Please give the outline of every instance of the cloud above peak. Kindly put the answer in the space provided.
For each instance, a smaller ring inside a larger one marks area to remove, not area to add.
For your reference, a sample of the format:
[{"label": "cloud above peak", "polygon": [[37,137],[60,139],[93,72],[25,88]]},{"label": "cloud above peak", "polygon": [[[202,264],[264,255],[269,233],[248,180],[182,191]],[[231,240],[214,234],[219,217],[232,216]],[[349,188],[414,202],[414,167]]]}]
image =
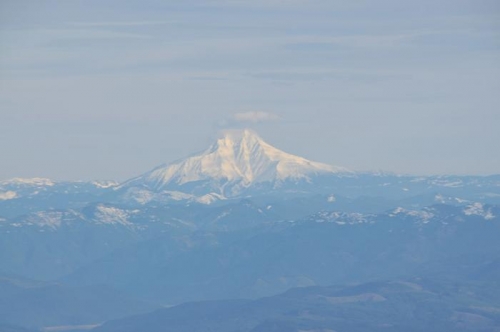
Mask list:
[{"label": "cloud above peak", "polygon": [[261,111],[250,111],[246,112],[235,113],[231,117],[231,121],[238,123],[243,123],[256,124],[260,123],[277,121],[281,119],[281,117],[273,113]]},{"label": "cloud above peak", "polygon": [[283,118],[282,117],[274,113],[262,111],[245,111],[231,114],[217,122],[216,126],[218,130],[223,129],[230,129],[253,128],[258,127],[267,123],[271,123],[279,121]]}]

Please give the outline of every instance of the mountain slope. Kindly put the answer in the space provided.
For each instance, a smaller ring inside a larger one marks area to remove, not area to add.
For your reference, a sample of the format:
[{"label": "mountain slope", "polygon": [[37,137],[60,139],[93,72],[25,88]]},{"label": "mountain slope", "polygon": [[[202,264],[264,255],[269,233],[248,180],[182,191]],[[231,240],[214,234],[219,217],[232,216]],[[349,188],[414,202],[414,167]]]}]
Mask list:
[{"label": "mountain slope", "polygon": [[228,131],[204,152],[176,162],[162,165],[145,174],[124,183],[121,188],[139,187],[156,192],[170,190],[200,194],[216,193],[230,197],[240,193],[251,186],[261,183],[270,183],[275,187],[288,180],[301,180],[310,181],[311,177],[315,175],[348,172],[347,169],[310,161],[300,157],[292,155],[275,148],[264,141],[254,132],[247,129],[242,131],[236,130]]}]

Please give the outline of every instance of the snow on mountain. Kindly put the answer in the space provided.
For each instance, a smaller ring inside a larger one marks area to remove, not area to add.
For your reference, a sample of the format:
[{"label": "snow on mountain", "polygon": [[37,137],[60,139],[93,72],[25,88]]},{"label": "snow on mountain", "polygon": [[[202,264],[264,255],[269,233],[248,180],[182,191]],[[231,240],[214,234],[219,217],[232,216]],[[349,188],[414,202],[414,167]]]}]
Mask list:
[{"label": "snow on mountain", "polygon": [[468,206],[463,210],[464,214],[469,216],[471,215],[475,215],[483,217],[486,220],[491,220],[495,218],[495,216],[492,212],[491,209],[485,209],[484,205],[481,203],[476,202]]},{"label": "snow on mountain", "polygon": [[121,209],[115,207],[107,206],[101,204],[97,206],[95,216],[96,221],[105,224],[120,224],[126,226],[130,226],[133,224],[128,220],[129,216],[129,212],[125,210]]},{"label": "snow on mountain", "polygon": [[308,221],[313,221],[319,223],[327,222],[334,223],[341,225],[350,225],[366,223],[374,223],[374,215],[358,213],[353,213],[334,211],[322,211],[315,214],[308,218]]},{"label": "snow on mountain", "polygon": [[190,194],[178,191],[170,191],[166,190],[159,193],[155,193],[149,190],[135,187],[128,189],[123,197],[126,201],[133,202],[143,205],[152,202],[166,203],[170,202],[181,201],[188,201],[195,202],[208,205],[217,201],[226,199],[225,197],[219,194],[215,193],[209,193],[201,196],[197,196]]},{"label": "snow on mountain", "polygon": [[350,172],[346,169],[307,160],[282,151],[268,144],[253,131],[246,129],[244,130],[229,130],[204,152],[176,162],[162,165],[145,174],[124,183],[119,188],[141,187],[157,192],[200,184],[202,194],[209,194],[214,193],[226,196],[232,196],[253,185],[259,183],[269,182],[277,185],[286,180],[302,180],[309,181],[311,176],[321,174]]},{"label": "snow on mountain", "polygon": [[402,217],[400,216],[408,217],[417,221],[425,224],[431,221],[435,216],[431,208],[425,208],[421,210],[411,210],[405,209],[401,207],[398,207],[389,214],[389,217],[397,217],[395,216]]},{"label": "snow on mountain", "polygon": [[211,194],[206,194],[200,197],[197,197],[193,200],[199,203],[208,205],[217,201],[220,201],[225,199],[225,197],[219,194],[213,193],[209,193]]},{"label": "snow on mountain", "polygon": [[55,184],[52,180],[44,178],[13,178],[13,179],[2,181],[0,182],[0,186],[52,186]]},{"label": "snow on mountain", "polygon": [[[52,181],[51,179],[43,178],[14,178],[8,180],[0,181],[0,200],[4,200],[22,197],[32,195],[36,195],[43,192],[59,192],[63,193],[74,192],[81,192],[93,190],[99,191],[109,189],[119,185],[119,183],[112,181]],[[12,194],[13,191],[15,195]]]},{"label": "snow on mountain", "polygon": [[13,199],[17,197],[17,193],[13,191],[7,191],[5,192],[0,192],[0,201],[3,200],[8,200]]},{"label": "snow on mountain", "polygon": [[31,195],[35,195],[41,192],[53,189],[55,187],[55,183],[49,179],[43,178],[14,178],[8,180],[0,181],[0,201],[5,201],[12,200]]},{"label": "snow on mountain", "polygon": [[64,223],[70,223],[76,221],[82,221],[83,217],[80,213],[72,210],[65,211],[42,211],[30,214],[26,218],[23,223],[14,223],[13,226],[17,226],[19,227],[23,225],[33,226],[44,227],[50,228],[54,230],[60,227]]},{"label": "snow on mountain", "polygon": [[127,210],[98,203],[93,214],[89,216],[85,216],[82,212],[70,209],[68,210],[56,210],[40,211],[28,214],[28,215],[12,219],[7,223],[12,227],[18,228],[23,227],[37,227],[42,229],[47,228],[47,229],[56,230],[63,226],[77,225],[82,223],[98,225],[118,225],[130,227],[134,226],[130,220],[131,216],[137,214],[140,210]]},{"label": "snow on mountain", "polygon": [[108,181],[95,181],[91,182],[95,187],[105,189],[114,187],[119,185],[119,183],[115,181],[111,181],[107,180]]}]

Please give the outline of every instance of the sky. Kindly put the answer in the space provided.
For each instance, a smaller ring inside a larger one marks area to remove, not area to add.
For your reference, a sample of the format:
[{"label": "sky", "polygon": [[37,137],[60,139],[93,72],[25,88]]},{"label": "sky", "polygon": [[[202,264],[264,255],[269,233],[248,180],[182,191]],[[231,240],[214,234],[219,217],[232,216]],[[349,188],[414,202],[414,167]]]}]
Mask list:
[{"label": "sky", "polygon": [[208,147],[222,128],[251,127],[271,144],[283,150],[309,159],[360,171],[375,170],[409,174],[500,174],[500,2],[476,0],[404,1],[398,0],[360,1],[314,0],[163,0],[47,0],[43,1],[3,0],[0,4],[0,180],[16,177],[46,177],[58,180],[80,180],[109,179],[122,181],[145,172],[160,164],[178,159]]}]

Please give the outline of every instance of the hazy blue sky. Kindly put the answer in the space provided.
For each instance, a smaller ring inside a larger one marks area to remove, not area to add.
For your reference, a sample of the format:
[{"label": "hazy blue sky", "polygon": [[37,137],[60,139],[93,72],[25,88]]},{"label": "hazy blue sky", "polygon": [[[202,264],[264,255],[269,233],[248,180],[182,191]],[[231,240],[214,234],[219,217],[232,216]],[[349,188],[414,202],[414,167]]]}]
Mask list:
[{"label": "hazy blue sky", "polygon": [[262,0],[189,0],[177,1],[81,0],[43,1],[1,0],[0,5],[0,178],[41,176],[59,179],[127,179],[161,164],[206,148],[221,127],[246,124],[250,114],[259,115],[260,123],[247,122],[270,143],[286,151],[315,160],[359,170],[383,170],[415,174],[447,173],[490,174],[500,172],[500,2],[475,0],[408,1]]}]

